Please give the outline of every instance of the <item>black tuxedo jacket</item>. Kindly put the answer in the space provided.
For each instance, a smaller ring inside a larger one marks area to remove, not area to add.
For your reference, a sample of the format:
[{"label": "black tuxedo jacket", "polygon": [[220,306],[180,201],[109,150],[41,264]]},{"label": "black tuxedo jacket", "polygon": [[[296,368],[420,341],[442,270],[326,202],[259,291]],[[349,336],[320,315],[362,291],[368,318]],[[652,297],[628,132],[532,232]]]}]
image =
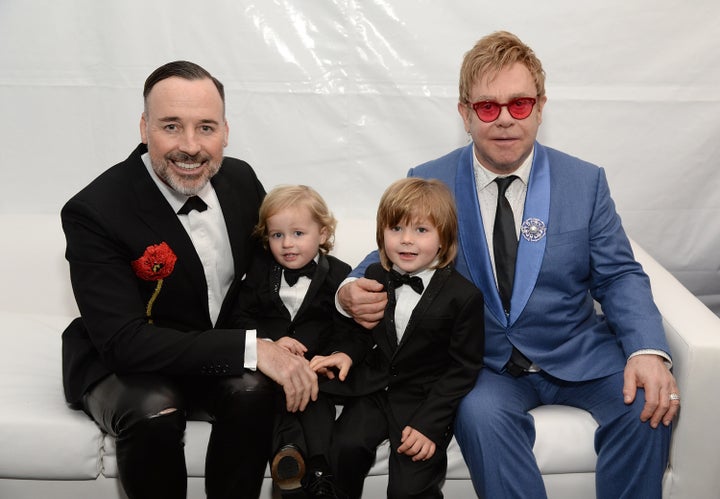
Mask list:
[{"label": "black tuxedo jacket", "polygon": [[373,347],[361,364],[353,367],[344,384],[333,380],[324,390],[341,395],[361,396],[385,389],[396,421],[401,427],[408,425],[416,429],[435,442],[443,442],[449,433],[456,409],[461,399],[473,387],[482,364],[484,349],[484,303],[482,294],[476,287],[449,266],[436,271],[412,314],[401,340],[398,345],[394,319],[394,286],[388,278],[389,273],[378,262],[368,267],[364,277],[383,283],[388,292],[389,301],[383,319],[372,331]]},{"label": "black tuxedo jacket", "polygon": [[305,355],[308,360],[317,355],[327,355],[335,351],[341,350],[350,356],[354,363],[360,361],[367,350],[370,340],[369,334],[362,329],[358,331],[354,321],[341,315],[336,309],[334,299],[337,289],[351,269],[349,265],[331,255],[319,254],[318,263],[307,292],[294,318],[291,319],[290,314],[280,298],[279,291],[284,268],[276,262],[268,251],[255,260],[240,288],[234,322],[239,327],[245,329],[257,329],[259,337],[269,338],[275,341],[284,336],[289,336],[299,341],[308,349]]},{"label": "black tuxedo jacket", "polygon": [[[75,405],[90,386],[111,373],[157,372],[172,375],[200,375],[239,374],[243,372],[245,332],[228,328],[232,308],[236,301],[238,283],[247,270],[258,248],[249,235],[257,221],[258,209],[265,192],[251,167],[246,162],[225,157],[221,169],[211,180],[223,210],[234,260],[235,280],[225,298],[215,328],[209,316],[207,288],[201,262],[187,233],[171,207],[153,181],[140,157],[148,149],[141,143],[126,160],[110,168],[67,202],[61,214],[67,244],[66,257],[69,263],[72,286],[81,316],[70,324],[63,334],[63,377],[66,400]],[[152,309],[153,324],[146,319],[146,306],[157,283],[140,279],[131,268],[131,262],[142,256],[147,246],[166,242],[178,258],[173,272],[166,278]]]}]

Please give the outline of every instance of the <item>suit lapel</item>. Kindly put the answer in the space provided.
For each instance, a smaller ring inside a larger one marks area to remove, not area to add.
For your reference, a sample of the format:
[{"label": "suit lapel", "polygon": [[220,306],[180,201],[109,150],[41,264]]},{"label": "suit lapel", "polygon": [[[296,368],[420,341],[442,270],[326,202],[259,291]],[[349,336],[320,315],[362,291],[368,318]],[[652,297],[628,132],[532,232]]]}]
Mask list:
[{"label": "suit lapel", "polygon": [[233,186],[229,177],[222,166],[217,174],[211,178],[211,182],[219,201],[225,222],[232,252],[234,271],[234,278],[222,304],[218,320],[219,324],[232,309],[234,305],[233,300],[236,295],[236,289],[245,273],[242,263],[255,256],[251,253],[257,249],[248,245],[248,227],[253,227],[258,219],[247,218],[251,215],[243,205],[242,197],[238,192],[237,186]]},{"label": "suit lapel", "polygon": [[242,228],[250,225],[247,222],[242,220],[240,214],[245,212],[239,204],[240,201],[236,191],[234,191],[226,175],[225,175],[222,166],[217,174],[210,180],[212,184],[223,212],[234,261],[234,268],[235,280],[242,278],[244,271],[240,266],[242,258],[238,257],[244,251],[244,246],[247,240],[247,234]]},{"label": "suit lapel", "polygon": [[395,286],[389,280],[386,288],[388,291],[388,304],[386,307],[384,320],[385,330],[384,338],[386,342],[378,342],[378,346],[383,350],[388,358],[393,358],[398,346],[397,337],[397,330],[394,318],[396,307],[396,301]]},{"label": "suit lapel", "polygon": [[436,270],[426,288],[419,301],[413,310],[412,313],[395,354],[399,352],[406,343],[422,319],[425,312],[431,308],[432,304],[439,294],[450,275],[451,269],[448,265],[447,267]]},{"label": "suit lapel", "polygon": [[283,273],[283,267],[280,265],[273,259],[270,272],[269,279],[271,301],[275,307],[286,319],[290,320],[290,313],[289,311],[283,302],[279,294],[282,283]]},{"label": "suit lapel", "polygon": [[326,278],[329,272],[329,263],[327,257],[321,253],[318,256],[318,261],[316,269],[309,286],[308,290],[305,295],[296,315],[298,317],[310,306]]},{"label": "suit lapel", "polygon": [[488,309],[500,323],[504,324],[506,320],[491,264],[490,255],[479,205],[477,189],[473,168],[472,143],[461,153],[457,169],[455,183],[456,205],[469,208],[458,210],[459,240],[465,262],[459,262],[467,267],[469,277],[482,292]]},{"label": "suit lapel", "polygon": [[158,241],[148,241],[148,245],[157,244],[163,241],[167,242],[182,264],[176,266],[176,273],[180,274],[187,282],[191,283],[191,288],[202,295],[200,302],[204,304],[209,317],[207,290],[202,264],[189,236],[169,204],[155,184],[140,157],[145,150],[142,146],[136,150],[137,156],[127,167],[133,169],[134,207],[141,214],[138,218],[150,228],[158,237]]},{"label": "suit lapel", "polygon": [[[525,307],[534,288],[540,271],[545,250],[547,238],[544,236],[536,241],[530,241],[521,232],[516,263],[514,284],[511,304],[510,325],[515,322]],[[550,204],[550,171],[548,158],[545,150],[540,144],[536,143],[533,161],[527,191],[522,220],[537,219],[546,225],[548,224]]]}]

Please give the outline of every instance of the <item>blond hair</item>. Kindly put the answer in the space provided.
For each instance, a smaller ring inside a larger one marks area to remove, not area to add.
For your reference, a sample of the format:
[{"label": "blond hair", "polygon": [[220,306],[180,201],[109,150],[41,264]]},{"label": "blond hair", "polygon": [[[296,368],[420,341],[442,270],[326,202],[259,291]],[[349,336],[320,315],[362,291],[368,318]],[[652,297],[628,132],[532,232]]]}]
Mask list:
[{"label": "blond hair", "polygon": [[308,209],[313,220],[320,225],[321,229],[325,229],[327,236],[325,242],[319,246],[320,252],[327,253],[333,248],[335,231],[337,221],[329,209],[326,203],[317,191],[307,185],[286,185],[275,187],[266,195],[259,209],[259,220],[253,232],[254,236],[260,238],[267,249],[268,245],[267,220],[282,210],[289,208],[296,209],[303,207]]},{"label": "blond hair", "polygon": [[384,249],[384,230],[401,223],[409,223],[419,219],[426,218],[435,226],[438,231],[440,247],[437,257],[437,268],[445,267],[453,261],[457,252],[457,235],[458,229],[457,214],[454,200],[450,191],[444,183],[435,179],[427,179],[411,177],[399,180],[390,185],[383,194],[378,207],[376,221],[376,239],[383,268],[390,269],[392,265]]},{"label": "blond hair", "polygon": [[534,80],[538,97],[545,96],[545,73],[539,60],[532,49],[521,41],[517,36],[506,31],[497,31],[480,39],[464,56],[460,71],[459,88],[459,101],[463,104],[470,104],[470,96],[473,86],[487,76],[491,76],[503,69],[517,63],[525,65],[530,72]]}]

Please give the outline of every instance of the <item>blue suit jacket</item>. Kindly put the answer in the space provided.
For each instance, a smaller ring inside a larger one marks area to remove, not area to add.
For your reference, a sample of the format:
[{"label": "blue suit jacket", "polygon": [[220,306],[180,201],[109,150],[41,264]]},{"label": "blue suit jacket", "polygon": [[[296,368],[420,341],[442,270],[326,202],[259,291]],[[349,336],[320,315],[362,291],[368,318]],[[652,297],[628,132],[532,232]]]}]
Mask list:
[{"label": "blue suit jacket", "polygon": [[[522,219],[537,218],[545,223],[546,235],[534,243],[520,235],[510,317],[505,316],[495,282],[480,211],[473,171],[472,144],[410,170],[408,176],[441,179],[454,191],[459,213],[459,249],[455,268],[479,287],[485,298],[486,332],[485,365],[500,372],[509,359],[513,344],[547,373],[566,381],[580,381],[599,378],[623,370],[629,354],[642,349],[655,349],[669,353],[660,315],[653,301],[648,278],[635,259],[610,195],[604,169],[536,143],[526,200]],[[596,314],[593,299],[601,303],[604,315]]]}]

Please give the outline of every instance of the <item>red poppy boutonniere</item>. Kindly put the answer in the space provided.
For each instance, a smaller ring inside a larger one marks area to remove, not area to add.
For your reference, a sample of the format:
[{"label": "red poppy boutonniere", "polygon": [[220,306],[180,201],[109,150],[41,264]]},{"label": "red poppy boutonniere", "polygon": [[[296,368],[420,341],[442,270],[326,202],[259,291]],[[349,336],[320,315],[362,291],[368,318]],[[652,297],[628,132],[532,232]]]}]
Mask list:
[{"label": "red poppy boutonniere", "polygon": [[153,322],[151,312],[153,304],[159,294],[163,284],[163,280],[173,272],[177,257],[167,243],[161,242],[160,244],[148,246],[141,257],[131,262],[132,267],[138,277],[144,280],[157,282],[155,289],[146,307],[146,314],[149,324]]}]

